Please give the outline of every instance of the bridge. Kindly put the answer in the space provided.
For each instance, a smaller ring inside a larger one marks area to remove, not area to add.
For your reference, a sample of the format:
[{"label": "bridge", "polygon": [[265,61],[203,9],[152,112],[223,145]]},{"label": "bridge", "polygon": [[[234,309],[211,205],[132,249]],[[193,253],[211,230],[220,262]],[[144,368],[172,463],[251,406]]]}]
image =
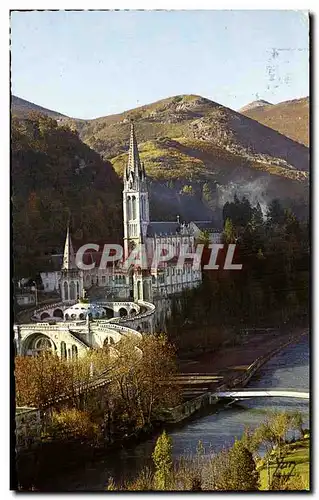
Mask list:
[{"label": "bridge", "polygon": [[284,389],[260,388],[256,389],[252,388],[247,389],[236,389],[217,392],[210,394],[219,398],[231,398],[240,399],[260,397],[276,397],[293,398],[309,400],[309,392],[305,391],[301,391],[292,389]]}]

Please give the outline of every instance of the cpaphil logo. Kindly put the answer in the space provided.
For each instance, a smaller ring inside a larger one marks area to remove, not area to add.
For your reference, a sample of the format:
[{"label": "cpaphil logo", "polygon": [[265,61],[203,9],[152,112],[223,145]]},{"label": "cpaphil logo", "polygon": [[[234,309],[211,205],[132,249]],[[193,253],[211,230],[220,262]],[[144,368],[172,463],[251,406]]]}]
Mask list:
[{"label": "cpaphil logo", "polygon": [[[76,254],[76,264],[79,269],[84,270],[90,270],[95,268],[104,269],[109,265],[120,265],[125,271],[132,267],[138,267],[143,270],[160,268],[168,264],[173,267],[181,269],[188,263],[192,263],[193,270],[199,270],[201,267],[204,245],[199,243],[194,250],[190,250],[189,246],[183,244],[177,249],[171,244],[158,244],[152,252],[146,248],[146,244],[136,244],[129,254],[125,256],[123,246],[116,244],[105,244],[103,248],[101,258],[98,266],[94,261],[89,264],[84,262],[84,254],[89,251],[100,252],[100,246],[96,244],[92,244],[88,243],[79,248]],[[208,248],[210,252],[209,262],[203,266],[203,270],[217,270],[221,267],[217,262],[219,251],[227,249],[223,267],[224,270],[241,270],[243,265],[233,262],[236,246],[236,244],[210,244]]]}]

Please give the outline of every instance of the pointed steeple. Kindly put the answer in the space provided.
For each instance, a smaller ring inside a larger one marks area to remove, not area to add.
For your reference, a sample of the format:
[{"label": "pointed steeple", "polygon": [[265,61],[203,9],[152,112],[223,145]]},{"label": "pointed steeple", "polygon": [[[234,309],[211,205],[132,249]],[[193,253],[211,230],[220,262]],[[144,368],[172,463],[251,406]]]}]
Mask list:
[{"label": "pointed steeple", "polygon": [[67,270],[76,269],[75,258],[75,256],[72,243],[71,236],[70,237],[69,223],[68,223],[65,243],[64,250],[63,262],[62,269]]},{"label": "pointed steeple", "polygon": [[143,180],[143,168],[141,164],[138,149],[137,143],[135,135],[134,124],[132,120],[131,122],[130,141],[128,162],[125,174],[127,182],[129,179],[134,183],[138,183],[138,180]]}]

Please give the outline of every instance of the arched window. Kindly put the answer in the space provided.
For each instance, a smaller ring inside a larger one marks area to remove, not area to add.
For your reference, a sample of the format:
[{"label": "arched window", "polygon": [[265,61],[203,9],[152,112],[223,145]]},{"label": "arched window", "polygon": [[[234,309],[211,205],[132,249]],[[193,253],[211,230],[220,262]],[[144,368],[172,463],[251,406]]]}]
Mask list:
[{"label": "arched window", "polygon": [[69,320],[69,315],[67,312],[65,315],[65,320]]},{"label": "arched window", "polygon": [[82,313],[79,314],[79,319],[84,319],[84,314]]},{"label": "arched window", "polygon": [[62,359],[66,359],[67,355],[66,346],[66,344],[63,340],[61,343],[61,348],[60,346],[61,352],[61,357]]},{"label": "arched window", "polygon": [[64,298],[65,300],[69,300],[68,285],[68,284],[65,280],[63,287],[64,285]]},{"label": "arched window", "polygon": [[78,349],[76,345],[72,345],[72,359],[76,359],[78,356]]},{"label": "arched window", "polygon": [[137,283],[137,295],[139,301],[141,298],[141,284],[139,280]]},{"label": "arched window", "polygon": [[149,298],[148,287],[148,283],[144,281],[143,284],[143,299],[146,300]]},{"label": "arched window", "polygon": [[51,351],[52,349],[52,345],[50,339],[44,336],[42,336],[36,340],[35,344],[35,348],[38,352],[42,352]]},{"label": "arched window", "polygon": [[109,337],[109,342],[110,344],[114,344],[115,343],[113,338],[111,337]]},{"label": "arched window", "polygon": [[132,217],[135,221],[136,217],[136,198],[134,195],[132,198]]},{"label": "arched window", "polygon": [[128,195],[127,202],[127,213],[128,219],[129,221],[132,217],[131,201],[131,197],[129,196]]},{"label": "arched window", "polygon": [[54,317],[63,318],[63,313],[61,309],[56,309],[55,311],[54,309],[53,315]]},{"label": "arched window", "polygon": [[80,295],[79,286],[79,282],[76,283],[77,293],[77,297],[78,299]]},{"label": "arched window", "polygon": [[75,285],[74,281],[71,281],[70,284],[70,300],[75,300],[76,298],[76,292]]},{"label": "arched window", "polygon": [[72,313],[74,314],[71,314],[71,319],[76,319],[76,314]]}]

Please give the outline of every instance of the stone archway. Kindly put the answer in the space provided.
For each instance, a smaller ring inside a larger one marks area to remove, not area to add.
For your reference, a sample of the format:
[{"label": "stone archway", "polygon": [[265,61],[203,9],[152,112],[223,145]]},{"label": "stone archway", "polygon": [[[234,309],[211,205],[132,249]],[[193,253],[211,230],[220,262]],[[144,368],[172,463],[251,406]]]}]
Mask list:
[{"label": "stone archway", "polygon": [[150,285],[148,281],[143,281],[143,300],[149,300],[150,298]]},{"label": "stone archway", "polygon": [[50,318],[50,314],[46,312],[43,312],[40,317],[41,320],[44,320]]},{"label": "stone archway", "polygon": [[31,335],[24,339],[23,346],[23,350],[25,355],[38,356],[36,355],[47,353],[54,353],[56,350],[56,346],[54,342],[46,335],[40,332],[38,332]]},{"label": "stone archway", "polygon": [[75,300],[76,298],[76,291],[75,282],[73,281],[70,282],[70,288],[69,286],[70,292],[70,300]]},{"label": "stone archway", "polygon": [[114,317],[114,312],[111,308],[105,307],[104,306],[105,316],[108,320],[109,319]]},{"label": "stone archway", "polygon": [[120,317],[124,317],[128,315],[127,309],[123,307],[122,306],[119,310],[119,313]]},{"label": "stone archway", "polygon": [[64,300],[69,300],[69,293],[68,284],[66,280],[63,285],[64,295]]},{"label": "stone archway", "polygon": [[135,316],[137,313],[136,309],[132,308],[130,311],[130,316]]},{"label": "stone archway", "polygon": [[137,283],[137,299],[140,300],[141,298],[141,283],[139,280]]},{"label": "stone archway", "polygon": [[53,317],[59,318],[63,318],[63,311],[60,309],[55,309],[53,313]]}]

